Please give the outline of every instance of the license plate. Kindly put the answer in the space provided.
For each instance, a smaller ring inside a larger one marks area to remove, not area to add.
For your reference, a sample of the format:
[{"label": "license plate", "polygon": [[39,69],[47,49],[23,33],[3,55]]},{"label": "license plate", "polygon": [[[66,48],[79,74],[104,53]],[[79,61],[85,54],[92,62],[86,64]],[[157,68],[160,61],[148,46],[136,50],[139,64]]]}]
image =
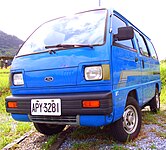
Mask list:
[{"label": "license plate", "polygon": [[31,102],[31,115],[45,115],[60,116],[61,114],[61,99],[32,99]]}]

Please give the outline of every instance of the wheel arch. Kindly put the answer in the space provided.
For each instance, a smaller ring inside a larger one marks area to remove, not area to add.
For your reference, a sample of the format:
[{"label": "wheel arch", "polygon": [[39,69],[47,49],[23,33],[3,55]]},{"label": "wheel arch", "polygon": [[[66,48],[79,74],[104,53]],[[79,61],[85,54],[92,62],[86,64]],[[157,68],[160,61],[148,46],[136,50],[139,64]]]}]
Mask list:
[{"label": "wheel arch", "polygon": [[[138,103],[139,105],[138,95],[136,89],[131,90],[128,94],[127,97],[128,98],[129,97],[133,97]],[[126,102],[127,104],[127,101]]]},{"label": "wheel arch", "polygon": [[120,101],[114,101],[113,107],[114,105],[113,111],[114,109],[114,115],[113,122],[114,122],[121,118],[124,112],[125,108],[125,107],[127,104],[128,98],[131,97],[135,99],[139,106],[140,106],[139,100],[138,96],[137,91],[136,89],[125,89],[127,90],[123,91],[123,94],[119,96],[117,93],[119,92],[115,92],[114,96],[114,100],[117,99],[118,96],[119,100]]},{"label": "wheel arch", "polygon": [[155,91],[157,87],[157,89],[159,93],[159,97],[161,93],[161,89],[159,84],[157,83],[156,82]]},{"label": "wheel arch", "polygon": [[155,88],[157,88],[159,92],[160,95],[161,92],[161,87],[162,89],[161,82],[156,82]]},{"label": "wheel arch", "polygon": [[156,83],[156,87],[159,91],[159,85],[160,84]]},{"label": "wheel arch", "polygon": [[156,87],[154,88],[157,88],[159,92],[159,96],[161,92],[161,91],[160,87],[158,83],[156,83]]}]

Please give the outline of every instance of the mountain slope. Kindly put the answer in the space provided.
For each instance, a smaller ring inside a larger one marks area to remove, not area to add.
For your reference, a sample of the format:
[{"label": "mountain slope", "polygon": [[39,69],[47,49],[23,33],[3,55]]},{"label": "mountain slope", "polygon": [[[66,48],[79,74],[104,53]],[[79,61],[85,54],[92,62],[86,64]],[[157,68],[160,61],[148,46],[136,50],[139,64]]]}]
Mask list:
[{"label": "mountain slope", "polygon": [[20,45],[24,42],[15,36],[6,34],[2,31],[0,31],[0,56],[14,56],[18,50],[19,49],[19,45]]}]

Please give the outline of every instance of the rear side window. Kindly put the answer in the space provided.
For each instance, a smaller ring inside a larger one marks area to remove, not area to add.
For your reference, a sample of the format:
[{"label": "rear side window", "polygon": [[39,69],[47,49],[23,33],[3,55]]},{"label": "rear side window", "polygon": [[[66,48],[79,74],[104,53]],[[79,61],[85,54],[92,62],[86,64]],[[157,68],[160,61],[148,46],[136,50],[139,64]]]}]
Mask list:
[{"label": "rear side window", "polygon": [[139,48],[140,51],[142,55],[147,56],[149,57],[149,53],[147,47],[145,43],[145,41],[142,35],[140,34],[136,31],[135,32],[135,33],[137,41]]},{"label": "rear side window", "polygon": [[[111,17],[113,17],[112,20],[112,32],[113,34],[117,34],[118,32],[118,28],[121,27],[126,27],[126,23],[119,18],[114,15]],[[125,40],[121,41],[117,41],[114,43],[119,45],[120,44],[128,47],[133,48],[133,45],[131,40]]]},{"label": "rear side window", "polygon": [[158,59],[156,52],[154,48],[154,47],[150,41],[146,39],[146,42],[149,50],[152,58],[154,59]]}]

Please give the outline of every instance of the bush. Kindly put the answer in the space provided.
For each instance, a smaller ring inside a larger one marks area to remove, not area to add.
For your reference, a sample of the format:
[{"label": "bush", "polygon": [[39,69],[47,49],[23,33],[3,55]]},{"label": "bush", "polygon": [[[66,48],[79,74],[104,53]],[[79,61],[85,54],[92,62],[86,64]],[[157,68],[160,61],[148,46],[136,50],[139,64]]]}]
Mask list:
[{"label": "bush", "polygon": [[162,86],[166,86],[166,59],[165,61],[161,61],[160,68],[161,78]]},{"label": "bush", "polygon": [[166,60],[164,60],[160,62],[160,72],[162,85],[161,98],[161,103],[165,103],[166,105]]}]

